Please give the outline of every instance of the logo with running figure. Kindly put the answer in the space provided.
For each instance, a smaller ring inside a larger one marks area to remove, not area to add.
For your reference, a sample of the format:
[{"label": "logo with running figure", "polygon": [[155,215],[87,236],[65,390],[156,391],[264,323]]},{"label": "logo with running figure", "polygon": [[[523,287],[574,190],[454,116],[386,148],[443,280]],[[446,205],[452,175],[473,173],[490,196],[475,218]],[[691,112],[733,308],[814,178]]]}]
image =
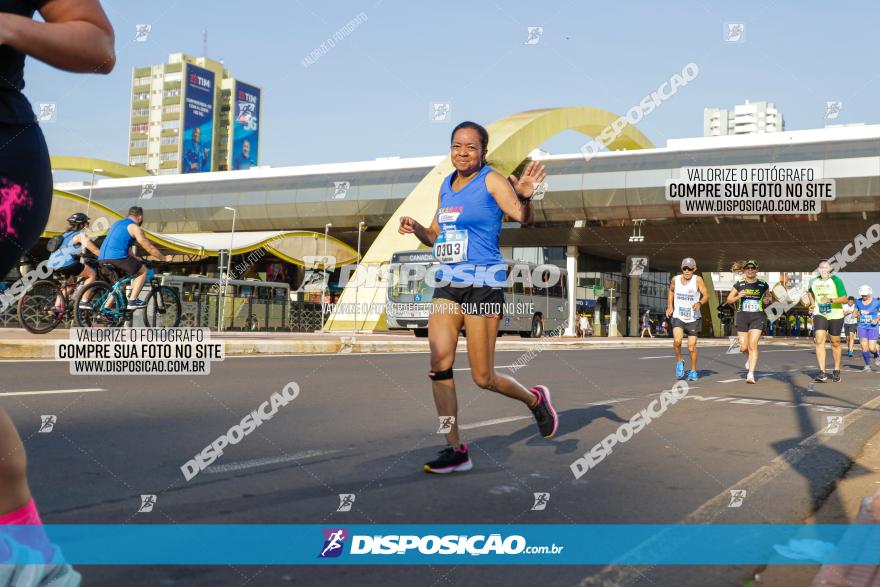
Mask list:
[{"label": "logo with running figure", "polygon": [[38,433],[50,433],[52,432],[57,421],[57,415],[41,415],[41,425],[39,429],[38,428]]},{"label": "logo with running figure", "polygon": [[451,119],[451,106],[450,102],[431,102],[429,110],[429,118],[431,122],[440,123],[449,122]]},{"label": "logo with running figure", "polygon": [[141,504],[138,510],[138,513],[147,513],[152,512],[154,507],[156,504],[157,498],[155,494],[143,494],[140,496],[141,500]]},{"label": "logo with running figure", "polygon": [[134,42],[146,42],[151,31],[151,24],[135,24],[135,37]]},{"label": "logo with running figure", "polygon": [[644,256],[630,256],[627,258],[628,272],[628,276],[640,276],[648,271],[649,258]]},{"label": "logo with running figure", "polygon": [[545,510],[549,501],[550,495],[548,492],[533,492],[534,502],[531,511],[540,511]]},{"label": "logo with running figure", "polygon": [[152,199],[156,191],[157,187],[157,182],[146,182],[141,185],[141,192],[140,199]]},{"label": "logo with running figure", "polygon": [[57,103],[37,103],[37,120],[41,123],[53,123],[57,121]]},{"label": "logo with running figure", "polygon": [[745,23],[740,23],[729,22],[724,24],[724,40],[729,43],[741,43],[745,41]]},{"label": "logo with running figure", "polygon": [[731,508],[737,508],[741,507],[747,494],[747,490],[734,489],[736,490],[730,490],[731,498],[728,507]]},{"label": "logo with running figure", "polygon": [[826,427],[819,432],[828,435],[837,435],[843,433],[844,429],[844,421],[843,416],[833,416],[826,416]]},{"label": "logo with running figure", "polygon": [[344,543],[348,536],[348,532],[343,529],[323,529],[324,537],[323,547],[318,558],[333,558],[338,557],[344,552]]},{"label": "logo with running figure", "polygon": [[528,26],[527,29],[527,38],[524,44],[529,45],[534,45],[538,44],[543,34],[544,30],[544,26]]},{"label": "logo with running figure", "polygon": [[725,354],[739,354],[741,351],[741,341],[740,337],[736,336],[729,336],[729,346]]},{"label": "logo with running figure", "polygon": [[436,434],[443,434],[451,432],[452,428],[455,423],[455,416],[439,416],[439,427]]},{"label": "logo with running figure", "polygon": [[346,512],[351,511],[353,504],[355,500],[355,494],[338,494],[340,502],[336,512]]},{"label": "logo with running figure", "polygon": [[333,199],[345,199],[349,190],[351,186],[350,181],[334,181],[334,190]]},{"label": "logo with running figure", "polygon": [[824,116],[825,119],[837,119],[839,116],[843,107],[843,101],[833,100],[835,101],[826,101],[825,111]]}]

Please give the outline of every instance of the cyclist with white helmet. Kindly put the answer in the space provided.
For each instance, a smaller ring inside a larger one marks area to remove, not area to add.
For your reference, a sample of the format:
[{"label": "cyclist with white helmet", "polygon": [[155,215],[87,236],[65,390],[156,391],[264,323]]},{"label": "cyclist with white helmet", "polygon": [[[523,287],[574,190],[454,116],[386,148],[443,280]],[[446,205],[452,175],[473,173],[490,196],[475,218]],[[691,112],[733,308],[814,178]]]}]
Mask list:
[{"label": "cyclist with white helmet", "polygon": [[880,356],[878,352],[877,342],[880,331],[880,300],[874,299],[872,288],[866,284],[859,288],[860,299],[856,301],[854,313],[858,321],[858,336],[862,350],[862,354],[865,364],[863,371],[868,372],[872,371],[870,366],[872,355],[878,365],[880,365]]}]

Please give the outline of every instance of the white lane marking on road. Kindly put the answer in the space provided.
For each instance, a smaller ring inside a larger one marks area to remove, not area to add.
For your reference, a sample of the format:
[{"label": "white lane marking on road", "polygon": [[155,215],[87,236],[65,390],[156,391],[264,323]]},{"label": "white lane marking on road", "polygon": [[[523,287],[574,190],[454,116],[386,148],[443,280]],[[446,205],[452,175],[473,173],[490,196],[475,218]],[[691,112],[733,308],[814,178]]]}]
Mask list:
[{"label": "white lane marking on road", "polygon": [[[748,495],[752,496],[782,473],[797,469],[798,463],[809,457],[812,450],[825,444],[837,436],[823,436],[817,431],[754,472],[733,484],[679,521],[677,525],[686,524],[705,524],[714,523],[719,511],[725,511],[730,501],[731,489],[745,489]],[[594,585],[614,585],[621,587],[631,584],[635,580],[645,578],[644,572],[632,567],[611,564],[606,566],[599,572],[580,581],[579,587]],[[880,404],[880,394],[855,409],[843,417],[843,428],[848,427],[863,417],[875,411]],[[633,554],[645,549],[649,550],[658,542],[662,545],[668,531],[664,530],[648,539],[624,554],[622,558],[631,559]]]},{"label": "white lane marking on road", "polygon": [[275,457],[269,457],[231,463],[223,465],[214,465],[204,469],[207,474],[216,474],[241,470],[268,465],[300,460],[342,452],[342,448],[335,450],[313,450],[287,455]]},{"label": "white lane marking on road", "polygon": [[632,399],[637,399],[635,398],[616,398],[613,399],[596,402],[585,404],[589,406],[604,405],[623,402],[624,401],[628,401]]},{"label": "white lane marking on road", "polygon": [[718,381],[717,383],[727,383],[740,381],[744,381],[744,379],[742,378],[733,378],[735,379],[730,379]]},{"label": "white lane marking on road", "polygon": [[0,397],[9,396],[34,395],[62,394],[79,393],[84,393],[106,391],[108,389],[100,388],[82,388],[80,389],[61,389],[55,390],[33,391],[9,392],[0,392]]},{"label": "white lane marking on road", "polygon": [[478,422],[467,424],[463,424],[459,426],[459,429],[464,430],[472,429],[481,427],[510,422],[527,419],[532,419],[532,416],[518,416],[516,417],[511,417],[501,418]]},{"label": "white lane marking on road", "polygon": [[653,356],[641,357],[639,358],[643,360],[648,359],[652,359],[671,358],[675,358],[675,355],[665,355],[661,356]]}]

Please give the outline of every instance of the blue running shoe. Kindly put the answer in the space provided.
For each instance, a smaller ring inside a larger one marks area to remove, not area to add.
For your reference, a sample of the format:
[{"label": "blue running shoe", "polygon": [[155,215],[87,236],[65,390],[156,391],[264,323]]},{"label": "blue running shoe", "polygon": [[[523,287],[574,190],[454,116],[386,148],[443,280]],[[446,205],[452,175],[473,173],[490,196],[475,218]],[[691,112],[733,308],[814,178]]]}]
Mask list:
[{"label": "blue running shoe", "polygon": [[137,299],[128,301],[127,308],[130,309],[138,309],[146,307],[146,302],[142,300]]},{"label": "blue running shoe", "polygon": [[698,379],[698,375],[697,371],[693,370],[688,371],[687,380],[690,381],[697,381]]},{"label": "blue running shoe", "polygon": [[675,365],[675,376],[680,379],[684,377],[685,373],[684,368],[684,361],[677,361]]}]

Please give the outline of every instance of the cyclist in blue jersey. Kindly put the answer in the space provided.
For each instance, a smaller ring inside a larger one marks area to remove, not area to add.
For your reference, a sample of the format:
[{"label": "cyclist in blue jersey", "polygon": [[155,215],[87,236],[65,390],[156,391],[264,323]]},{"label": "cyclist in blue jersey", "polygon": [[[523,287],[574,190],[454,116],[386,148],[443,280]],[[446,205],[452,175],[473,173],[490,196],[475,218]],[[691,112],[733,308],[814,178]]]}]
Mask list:
[{"label": "cyclist in blue jersey", "polygon": [[466,444],[462,443],[459,434],[457,400],[453,376],[453,367],[459,334],[463,325],[466,331],[468,357],[473,381],[480,387],[523,402],[531,409],[542,437],[549,438],[556,433],[558,422],[548,388],[542,385],[527,388],[509,376],[496,373],[494,369],[495,343],[503,310],[503,286],[507,279],[507,270],[500,251],[499,240],[502,219],[505,215],[522,224],[529,224],[534,220],[530,199],[546,175],[542,164],[532,161],[518,180],[513,175],[506,179],[487,164],[486,157],[489,136],[484,127],[472,122],[463,122],[454,129],[451,138],[451,162],[455,170],[443,181],[438,198],[438,208],[428,228],[411,217],[400,217],[399,233],[414,234],[423,244],[433,247],[434,254],[442,266],[436,277],[450,283],[435,289],[428,326],[428,333],[431,351],[431,381],[436,408],[449,445],[436,459],[425,464],[424,471],[432,473],[447,473],[470,470],[472,465]]},{"label": "cyclist in blue jersey", "polygon": [[[96,272],[89,263],[84,263],[82,255],[87,251],[97,256],[100,249],[91,241],[85,231],[90,219],[85,213],[77,212],[68,218],[68,230],[63,233],[61,243],[57,249],[51,253],[47,265],[58,274],[67,277],[83,277],[82,288],[91,283],[96,277]],[[73,285],[65,286],[65,295],[72,294]],[[87,306],[88,296],[86,295],[80,303]],[[55,304],[58,308],[62,302],[59,298]]]},{"label": "cyclist in blue jersey", "polygon": [[[108,263],[126,276],[138,275],[131,281],[131,291],[128,298],[128,309],[142,308],[146,303],[137,298],[147,279],[146,267],[135,257],[131,253],[131,247],[136,242],[142,246],[150,255],[168,262],[172,260],[172,255],[163,255],[146,237],[141,227],[144,217],[143,207],[133,206],[129,209],[127,217],[114,223],[109,230],[100,248],[99,262]],[[108,297],[108,304],[112,303],[113,297]]]},{"label": "cyclist in blue jersey", "polygon": [[864,285],[859,288],[860,299],[855,302],[854,312],[858,325],[857,335],[862,349],[862,354],[865,365],[862,371],[867,372],[871,371],[870,363],[873,356],[877,365],[880,365],[880,355],[877,343],[880,331],[880,300],[874,299],[871,286]]}]

